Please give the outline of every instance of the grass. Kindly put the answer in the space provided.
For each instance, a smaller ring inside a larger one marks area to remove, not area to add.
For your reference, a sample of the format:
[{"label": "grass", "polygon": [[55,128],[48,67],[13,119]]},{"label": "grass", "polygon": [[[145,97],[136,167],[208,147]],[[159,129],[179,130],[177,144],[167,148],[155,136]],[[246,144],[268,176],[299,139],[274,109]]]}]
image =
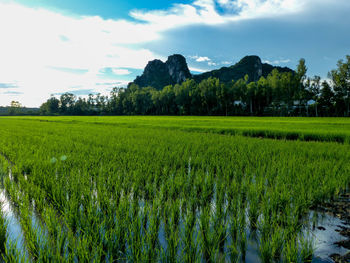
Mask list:
[{"label": "grass", "polygon": [[[74,262],[158,261],[177,262],[200,262],[242,261],[247,256],[251,234],[256,236],[261,261],[309,261],[313,255],[312,239],[302,234],[302,226],[310,208],[333,197],[350,184],[350,146],[347,142],[350,132],[348,119],[261,118],[187,117],[24,117],[18,118],[0,118],[0,148],[2,169],[12,169],[12,179],[5,177],[5,189],[14,205],[20,208],[20,221],[25,234],[25,249],[30,253],[29,261]],[[24,252],[6,244],[4,253],[19,258]],[[294,134],[297,140],[275,140],[256,138],[257,134],[251,131],[264,131],[263,137],[286,139]],[[36,215],[40,230],[36,229],[30,218]],[[321,139],[314,141],[307,139],[308,134]],[[343,143],[338,143],[337,136],[343,138]],[[278,133],[286,135],[279,138]]]}]

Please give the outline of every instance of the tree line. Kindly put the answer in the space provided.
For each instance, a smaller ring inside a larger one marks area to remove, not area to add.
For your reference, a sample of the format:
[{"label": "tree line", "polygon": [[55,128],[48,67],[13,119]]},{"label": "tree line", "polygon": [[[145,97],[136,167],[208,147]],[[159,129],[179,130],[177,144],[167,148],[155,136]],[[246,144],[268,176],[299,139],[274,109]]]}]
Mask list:
[{"label": "tree line", "polygon": [[134,83],[125,88],[114,87],[108,96],[90,94],[87,98],[76,97],[73,93],[64,93],[58,98],[53,96],[40,106],[41,115],[212,115],[289,116],[350,116],[350,56],[346,56],[346,60],[339,60],[336,68],[328,73],[329,80],[322,81],[320,76],[306,77],[307,69],[304,58],[300,60],[295,72],[279,72],[276,68],[266,77],[261,77],[257,82],[250,82],[247,75],[242,79],[225,83],[216,78],[205,79],[198,83],[192,79],[188,79],[180,84],[166,86],[160,90],[150,87],[140,87]]}]

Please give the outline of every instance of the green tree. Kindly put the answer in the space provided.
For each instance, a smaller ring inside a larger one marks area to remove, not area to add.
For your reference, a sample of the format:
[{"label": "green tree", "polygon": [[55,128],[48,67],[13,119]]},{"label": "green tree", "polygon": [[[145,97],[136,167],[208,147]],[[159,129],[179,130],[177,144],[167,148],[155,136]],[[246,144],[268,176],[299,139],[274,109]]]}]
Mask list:
[{"label": "green tree", "polygon": [[255,98],[257,93],[257,83],[255,82],[249,82],[251,83],[247,84],[247,92],[246,94],[247,100],[248,105],[249,103],[250,115],[253,115],[254,103]]},{"label": "green tree", "polygon": [[330,116],[331,112],[333,109],[334,97],[334,93],[331,87],[327,81],[323,81],[322,84],[322,88],[320,94],[319,103],[320,101],[320,106],[325,108],[327,116]]},{"label": "green tree", "polygon": [[60,112],[63,114],[72,114],[74,104],[76,100],[76,96],[74,94],[70,93],[65,93],[60,96]]},{"label": "green tree", "polygon": [[346,56],[346,60],[339,60],[337,64],[337,69],[333,70],[329,73],[329,77],[330,77],[333,83],[334,87],[334,91],[336,96],[338,100],[343,100],[345,107],[344,115],[346,116],[350,116],[350,55]]},{"label": "green tree", "polygon": [[301,115],[301,106],[303,101],[306,102],[305,99],[305,83],[307,76],[306,77],[307,69],[305,59],[301,58],[299,61],[296,72],[296,81],[298,86],[298,90],[296,93],[296,99],[299,100],[299,106],[300,112],[299,112]]},{"label": "green tree", "polygon": [[321,91],[321,77],[319,76],[314,76],[311,80],[310,89],[311,90],[309,90],[312,96],[312,98],[315,102],[315,113],[317,118],[318,116],[318,107]]},{"label": "green tree", "polygon": [[219,88],[217,91],[217,96],[220,104],[220,108],[221,108],[220,114],[227,116],[228,116],[229,109],[232,104],[234,100],[233,95],[233,91],[228,84],[221,83]]},{"label": "green tree", "polygon": [[20,114],[22,106],[20,102],[18,101],[11,101],[10,107],[9,110],[9,115],[16,115]]},{"label": "green tree", "polygon": [[188,79],[185,81],[179,85],[180,84],[175,85],[174,89],[175,97],[175,101],[178,108],[178,111],[180,115],[191,115],[191,106],[192,100],[191,95],[192,91],[196,89],[198,87],[197,86],[196,82],[192,79]]},{"label": "green tree", "polygon": [[200,93],[202,105],[203,109],[207,115],[211,115],[215,112],[216,112],[218,105],[218,101],[217,94],[220,93],[216,91],[220,88],[220,83],[219,79],[210,77],[210,78],[202,80],[199,84],[198,87]]},{"label": "green tree", "polygon": [[40,106],[40,114],[45,115],[54,115],[59,113],[59,103],[60,101],[55,97],[53,96],[50,98],[44,103]]}]

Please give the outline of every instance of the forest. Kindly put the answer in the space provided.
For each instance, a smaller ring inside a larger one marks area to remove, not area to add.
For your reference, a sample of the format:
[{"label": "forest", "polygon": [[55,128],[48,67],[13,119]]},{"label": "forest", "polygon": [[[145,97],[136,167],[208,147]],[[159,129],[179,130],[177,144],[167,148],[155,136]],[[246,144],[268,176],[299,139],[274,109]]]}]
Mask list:
[{"label": "forest", "polygon": [[323,80],[320,76],[308,77],[305,59],[300,59],[295,72],[279,72],[276,68],[266,77],[262,77],[257,81],[249,81],[248,74],[244,78],[227,82],[222,82],[218,78],[210,77],[197,82],[193,79],[188,79],[180,84],[168,85],[159,90],[153,87],[141,87],[131,82],[128,88],[114,87],[108,96],[97,94],[91,94],[87,97],[77,97],[71,93],[64,93],[58,98],[52,95],[40,108],[40,115],[202,115],[209,116],[213,115],[220,116],[308,116],[321,117],[350,116],[350,56],[346,56],[346,60],[339,60],[336,69],[331,70],[328,74],[328,79]]}]

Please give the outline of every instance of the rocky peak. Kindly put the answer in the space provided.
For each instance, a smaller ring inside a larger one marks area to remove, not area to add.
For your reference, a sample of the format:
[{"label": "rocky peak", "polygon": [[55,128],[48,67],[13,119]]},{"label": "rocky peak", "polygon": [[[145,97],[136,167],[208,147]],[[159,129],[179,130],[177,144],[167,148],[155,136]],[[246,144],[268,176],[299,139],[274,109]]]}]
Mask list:
[{"label": "rocky peak", "polygon": [[183,56],[178,54],[173,55],[168,57],[167,61],[165,63],[158,59],[148,62],[147,66],[146,66],[142,75],[137,77],[133,82],[141,87],[151,86],[157,89],[161,89],[167,85],[171,85],[183,82],[187,78],[191,78],[191,73],[190,73],[187,65],[186,60]]},{"label": "rocky peak", "polygon": [[249,75],[249,81],[258,81],[262,75],[263,71],[262,63],[260,57],[254,55],[252,56],[247,56],[243,58],[235,65],[240,66],[250,65],[251,70],[248,70],[247,74]]},{"label": "rocky peak", "polygon": [[182,55],[178,54],[174,54],[174,55],[168,57],[168,58],[165,64],[172,79],[174,83],[180,83],[184,81],[192,76],[188,68],[186,60]]}]

